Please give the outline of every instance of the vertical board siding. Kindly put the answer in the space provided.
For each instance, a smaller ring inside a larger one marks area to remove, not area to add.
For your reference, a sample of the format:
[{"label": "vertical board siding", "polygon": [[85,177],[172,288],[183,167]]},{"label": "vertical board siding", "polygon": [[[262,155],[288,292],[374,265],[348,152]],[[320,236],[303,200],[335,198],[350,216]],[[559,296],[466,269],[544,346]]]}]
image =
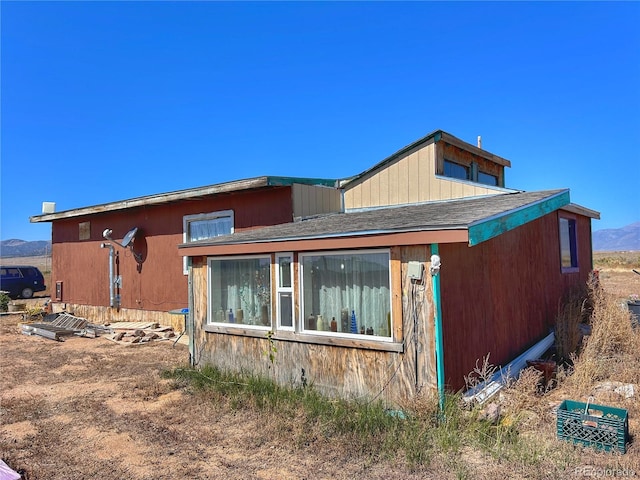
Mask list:
[{"label": "vertical board siding", "polygon": [[[377,171],[373,172],[353,185],[348,185],[344,192],[345,208],[353,209],[451,199],[500,193],[500,191],[489,186],[439,177],[436,177],[437,172],[441,172],[443,167],[444,149],[440,147],[441,142],[437,144],[427,144],[413,150]],[[479,157],[475,159],[483,165],[489,161]],[[488,167],[483,170],[492,172],[496,169]],[[452,156],[456,153],[452,149],[448,156]],[[466,158],[463,151],[459,154]],[[454,149],[461,150],[456,147],[450,147]]]},{"label": "vertical board siding", "polygon": [[[404,329],[405,353],[410,359],[409,363],[413,364],[415,373],[413,377],[419,392],[425,387],[432,388],[436,385],[435,338],[433,291],[431,279],[429,272],[429,245],[402,248],[402,307]],[[417,261],[423,265],[423,277],[422,281],[413,280],[408,277],[408,266],[410,261]]]},{"label": "vertical board siding", "polygon": [[[194,308],[194,362],[198,365],[212,364],[223,369],[248,372],[269,376],[283,385],[301,385],[303,368],[305,379],[322,393],[330,396],[353,399],[380,399],[391,404],[396,404],[416,394],[416,372],[418,388],[435,388],[435,355],[433,333],[433,302],[430,281],[414,296],[410,295],[411,286],[406,274],[407,262],[414,260],[422,263],[428,272],[428,246],[413,247],[392,248],[392,298],[394,313],[393,321],[396,334],[406,339],[406,350],[402,353],[369,350],[357,348],[302,343],[286,340],[274,339],[277,350],[275,364],[271,364],[266,353],[269,347],[268,338],[253,337],[205,332],[206,319],[207,266],[204,257],[193,262]],[[294,289],[296,314],[299,312],[298,278],[296,273]],[[418,361],[417,370],[415,361],[416,347],[413,338],[418,338]],[[414,305],[417,316],[417,331],[414,331]],[[294,273],[299,269],[295,255]]]},{"label": "vertical board siding", "polygon": [[[158,312],[188,307],[188,281],[183,269],[183,260],[176,247],[183,242],[183,215],[227,210],[234,210],[235,231],[269,225],[290,222],[293,216],[291,187],[275,187],[270,189],[218,195],[210,198],[136,208],[52,222],[52,283],[63,281],[63,301],[70,304],[103,307],[109,307],[109,250],[100,246],[107,241],[101,236],[104,229],[109,228],[113,230],[113,238],[118,241],[133,227],[138,227],[139,231],[134,242],[134,250],[142,256],[143,262],[139,266],[129,249],[124,249],[112,242],[118,260],[114,273],[122,278],[121,299],[121,308],[128,311],[136,310]],[[90,239],[80,241],[78,223],[91,222]]]},{"label": "vertical board siding", "polygon": [[306,217],[319,214],[337,212],[341,210],[341,194],[338,189],[329,187],[299,184],[293,184],[293,217]]},{"label": "vertical board siding", "polygon": [[409,202],[409,184],[410,168],[411,160],[417,156],[415,152],[410,155],[403,161],[397,163],[398,178],[397,193],[397,204],[405,204]]},{"label": "vertical board siding", "polygon": [[477,361],[488,355],[493,365],[504,365],[548,334],[554,324],[560,300],[569,290],[584,285],[592,268],[590,252],[591,247],[588,217],[580,217],[578,223],[580,249],[579,253],[580,271],[570,274],[561,274],[558,232],[558,213],[554,212],[473,247],[462,244],[440,244],[440,255],[442,259],[441,279],[445,372],[447,387],[456,391],[464,386],[464,376],[471,372]]}]

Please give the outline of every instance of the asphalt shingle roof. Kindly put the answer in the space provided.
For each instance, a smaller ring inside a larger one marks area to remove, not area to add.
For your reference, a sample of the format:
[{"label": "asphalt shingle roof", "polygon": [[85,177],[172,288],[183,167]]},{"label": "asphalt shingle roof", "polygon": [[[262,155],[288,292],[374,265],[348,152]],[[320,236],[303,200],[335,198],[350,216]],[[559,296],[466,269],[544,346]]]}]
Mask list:
[{"label": "asphalt shingle roof", "polygon": [[477,222],[505,214],[558,195],[567,191],[562,189],[542,191],[509,193],[481,197],[380,208],[323,215],[294,222],[238,232],[231,235],[191,243],[187,246],[201,246],[264,242],[344,236],[454,229],[464,229]]}]

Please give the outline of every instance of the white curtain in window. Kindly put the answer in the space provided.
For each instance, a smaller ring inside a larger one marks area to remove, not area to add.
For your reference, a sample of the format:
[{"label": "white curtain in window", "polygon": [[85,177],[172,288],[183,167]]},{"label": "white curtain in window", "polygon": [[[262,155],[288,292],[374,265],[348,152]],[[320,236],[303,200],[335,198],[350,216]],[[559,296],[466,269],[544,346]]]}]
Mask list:
[{"label": "white curtain in window", "polygon": [[265,325],[265,311],[267,316],[267,320],[270,313],[270,258],[252,258],[248,259],[214,260],[210,261],[211,275],[211,299],[212,321],[217,322]]},{"label": "white curtain in window", "polygon": [[[324,323],[324,330],[329,330],[328,326],[333,318],[336,318],[338,332],[353,333],[351,329],[351,316],[355,313],[357,333],[363,332],[383,336],[390,336],[388,321],[390,312],[389,266],[388,252],[376,253],[307,256],[303,257],[304,280],[304,311],[305,319],[312,315],[316,317],[321,315]],[[344,320],[345,311],[348,317],[346,326]]]},{"label": "white curtain in window", "polygon": [[230,234],[232,227],[231,217],[218,217],[216,218],[201,220],[194,220],[189,222],[189,236],[188,241],[196,241],[216,237],[222,235]]}]

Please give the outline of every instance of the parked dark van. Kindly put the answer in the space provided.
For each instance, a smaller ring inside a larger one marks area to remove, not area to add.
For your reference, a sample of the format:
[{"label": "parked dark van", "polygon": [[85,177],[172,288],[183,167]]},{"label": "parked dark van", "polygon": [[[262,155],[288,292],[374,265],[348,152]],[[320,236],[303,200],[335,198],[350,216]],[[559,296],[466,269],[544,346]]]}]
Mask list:
[{"label": "parked dark van", "polygon": [[0,266],[0,290],[7,292],[9,297],[14,299],[19,297],[26,299],[31,298],[35,292],[44,291],[46,288],[43,275],[37,267],[31,266]]}]

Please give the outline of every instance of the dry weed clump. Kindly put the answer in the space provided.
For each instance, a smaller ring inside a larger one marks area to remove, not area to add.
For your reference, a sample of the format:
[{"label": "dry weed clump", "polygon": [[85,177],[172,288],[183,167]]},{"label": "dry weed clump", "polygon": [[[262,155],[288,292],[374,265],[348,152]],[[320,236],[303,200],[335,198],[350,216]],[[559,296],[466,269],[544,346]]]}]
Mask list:
[{"label": "dry weed clump", "polygon": [[556,319],[555,330],[555,339],[556,353],[559,361],[564,362],[570,360],[571,356],[579,350],[582,340],[582,333],[580,328],[580,324],[588,320],[591,313],[592,306],[588,296],[584,289],[573,290],[561,301]]},{"label": "dry weed clump", "polygon": [[593,310],[590,317],[591,333],[585,340],[585,344],[581,353],[575,357],[573,374],[570,378],[570,383],[579,393],[586,394],[596,383],[609,380],[638,385],[640,381],[640,330],[632,328],[631,313],[614,296],[607,294],[601,287],[593,286],[590,290],[589,295]]},{"label": "dry weed clump", "polygon": [[540,403],[538,396],[541,392],[542,372],[533,367],[529,367],[522,370],[516,378],[507,383],[504,394],[505,400],[505,406],[512,412],[535,409]]}]

